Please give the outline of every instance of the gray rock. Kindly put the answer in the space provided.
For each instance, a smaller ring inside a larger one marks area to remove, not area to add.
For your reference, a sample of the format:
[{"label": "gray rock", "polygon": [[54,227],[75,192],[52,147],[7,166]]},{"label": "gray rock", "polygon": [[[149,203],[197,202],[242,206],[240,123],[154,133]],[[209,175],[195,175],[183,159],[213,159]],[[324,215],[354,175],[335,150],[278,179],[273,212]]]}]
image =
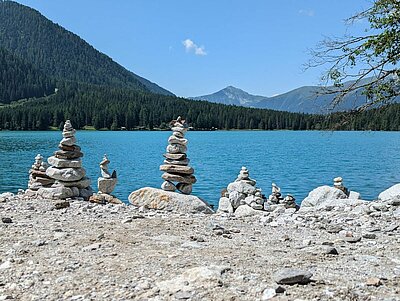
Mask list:
[{"label": "gray rock", "polygon": [[59,201],[54,203],[54,208],[58,210],[60,209],[64,209],[70,207],[70,203],[67,201]]},{"label": "gray rock", "polygon": [[379,200],[383,200],[383,201],[400,198],[400,183],[395,185],[380,193],[378,197]]},{"label": "gray rock", "polygon": [[337,199],[347,199],[347,195],[342,191],[336,188],[328,186],[322,186],[317,188],[310,192],[308,196],[302,201],[301,206],[302,207],[311,207],[319,205],[327,201]]},{"label": "gray rock", "polygon": [[348,198],[351,199],[355,199],[360,200],[361,198],[361,194],[357,192],[353,191],[350,191],[349,196]]},{"label": "gray rock", "polygon": [[234,209],[230,201],[227,197],[221,197],[219,201],[219,203],[218,212],[233,213]]},{"label": "gray rock", "polygon": [[161,186],[161,189],[165,191],[169,191],[174,192],[176,191],[176,186],[172,183],[168,181],[164,181]]},{"label": "gray rock", "polygon": [[76,187],[79,189],[81,189],[89,187],[91,183],[91,181],[89,178],[85,177],[81,179],[81,180],[73,182],[69,182],[61,181],[58,180],[54,183],[68,187]]},{"label": "gray rock", "polygon": [[256,188],[248,183],[244,181],[236,181],[234,182],[229,184],[227,188],[227,191],[230,193],[234,191],[235,191],[246,194],[255,194],[256,190]]},{"label": "gray rock", "polygon": [[179,160],[165,159],[164,162],[165,164],[176,165],[180,165],[187,166],[189,164],[190,160],[186,158],[186,159]]},{"label": "gray rock", "polygon": [[192,167],[180,165],[171,165],[167,164],[165,165],[161,165],[160,167],[160,171],[168,172],[169,173],[188,174],[190,175],[194,173],[194,169]]},{"label": "gray rock", "polygon": [[92,244],[88,246],[82,248],[83,253],[84,252],[96,250],[100,248],[101,246],[101,244],[99,243],[95,243],[93,244]]},{"label": "gray rock", "polygon": [[74,160],[62,159],[57,158],[54,156],[52,156],[48,158],[48,163],[53,166],[59,168],[78,168],[82,167],[82,163],[81,159],[72,159]]},{"label": "gray rock", "polygon": [[90,198],[93,194],[93,190],[92,187],[89,186],[89,187],[79,189],[79,196],[85,199],[86,200]]},{"label": "gray rock", "polygon": [[75,196],[72,190],[73,189],[63,186],[56,186],[58,187],[40,188],[38,191],[38,195],[44,198],[45,199],[64,199]]},{"label": "gray rock", "polygon": [[181,175],[168,173],[164,172],[166,173],[163,173],[162,178],[167,181],[182,183],[188,184],[192,184],[196,183],[197,180],[196,179],[193,175]]},{"label": "gray rock", "polygon": [[187,151],[187,147],[183,145],[177,144],[170,144],[169,146],[168,144],[166,151],[171,154],[179,154],[186,153]]},{"label": "gray rock", "polygon": [[229,199],[234,209],[238,208],[242,203],[246,197],[246,195],[237,191],[233,191],[229,193]]},{"label": "gray rock", "polygon": [[178,212],[185,213],[204,213],[209,214],[214,213],[207,203],[199,198],[194,196],[180,194],[174,192],[164,191],[160,189],[146,187],[131,193],[128,199],[130,203],[138,207],[142,207],[150,209],[162,210]]},{"label": "gray rock", "polygon": [[186,194],[188,195],[192,193],[192,186],[193,186],[192,184],[178,183],[176,186],[176,187],[181,193]]},{"label": "gray rock", "polygon": [[12,223],[12,219],[8,217],[2,217],[1,219],[3,223],[8,223],[6,224]]},{"label": "gray rock", "polygon": [[237,217],[244,217],[257,215],[261,213],[261,211],[257,210],[254,209],[247,205],[241,205],[235,210],[234,215]]},{"label": "gray rock", "polygon": [[273,277],[275,282],[279,284],[287,284],[291,285],[296,284],[306,284],[310,282],[313,275],[311,272],[306,271],[298,269],[286,268],[276,272]]},{"label": "gray rock", "polygon": [[111,194],[115,187],[117,183],[117,178],[108,178],[106,179],[101,177],[99,178],[98,179],[98,188],[100,192],[107,194]]},{"label": "gray rock", "polygon": [[73,135],[72,137],[67,137],[62,139],[60,143],[62,145],[70,146],[75,145],[77,140],[76,139]]},{"label": "gray rock", "polygon": [[168,142],[170,144],[178,144],[186,146],[188,142],[188,140],[183,138],[179,138],[173,135],[169,137]]},{"label": "gray rock", "polygon": [[86,174],[86,173],[85,169],[81,168],[66,168],[60,169],[53,167],[49,167],[46,171],[46,175],[54,179],[69,182],[78,181],[82,179]]}]

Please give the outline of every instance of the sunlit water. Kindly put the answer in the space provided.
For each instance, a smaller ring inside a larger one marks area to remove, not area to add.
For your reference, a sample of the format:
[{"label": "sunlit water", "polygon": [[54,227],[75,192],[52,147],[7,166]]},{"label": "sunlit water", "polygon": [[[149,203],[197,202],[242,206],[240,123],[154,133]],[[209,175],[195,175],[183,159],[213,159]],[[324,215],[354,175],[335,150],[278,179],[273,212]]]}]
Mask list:
[{"label": "sunlit water", "polygon": [[[315,187],[326,184],[331,185],[333,177],[342,176],[347,187],[361,193],[364,199],[372,200],[383,190],[400,181],[400,132],[304,132],[282,131],[218,131],[214,132],[187,132],[189,141],[188,154],[198,180],[192,193],[216,205],[222,189],[235,179],[241,167],[245,166],[249,169],[251,177],[257,180],[257,184],[266,194],[270,193],[271,182],[275,182],[281,187],[284,194],[293,194],[299,202]],[[130,192],[145,186],[159,187],[162,182],[159,166],[163,161],[163,155],[170,132],[103,132],[79,131],[76,136],[84,154],[83,163],[88,175],[93,181],[92,187],[96,190],[97,177],[101,174],[98,166],[105,152],[111,161],[110,168],[118,171],[118,182],[114,195],[126,201]],[[26,189],[28,178],[28,172],[36,154],[40,153],[45,157],[51,156],[61,139],[61,132],[4,132],[0,133],[0,192],[15,192],[20,188]]]}]

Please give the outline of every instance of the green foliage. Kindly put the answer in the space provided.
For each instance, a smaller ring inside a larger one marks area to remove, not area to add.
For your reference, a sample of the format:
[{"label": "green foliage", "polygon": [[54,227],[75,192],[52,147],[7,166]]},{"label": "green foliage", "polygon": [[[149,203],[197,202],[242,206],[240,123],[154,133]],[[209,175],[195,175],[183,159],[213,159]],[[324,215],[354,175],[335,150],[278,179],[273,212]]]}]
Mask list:
[{"label": "green foliage", "polygon": [[24,62],[7,51],[1,48],[0,49],[0,103],[7,104],[14,101],[30,97],[40,97],[54,93],[55,83],[30,65]]},{"label": "green foliage", "polygon": [[[329,69],[324,77],[327,85],[332,84],[336,89],[327,89],[324,93],[334,95],[333,105],[336,105],[343,101],[344,97],[355,90],[362,89],[370,102],[358,108],[359,112],[379,103],[386,103],[391,101],[400,94],[400,72],[398,65],[400,58],[400,2],[396,0],[375,0],[370,8],[348,19],[350,23],[366,20],[369,25],[363,36],[347,36],[341,39],[327,39],[322,42],[315,51],[312,51],[313,59],[308,65],[312,67],[329,64]],[[343,82],[353,80],[350,84],[344,86]]]},{"label": "green foliage", "polygon": [[[0,1],[0,45],[15,55],[32,64],[32,66],[47,75],[57,79],[127,88],[143,91],[149,91],[156,90],[156,93],[168,93],[168,91],[148,82],[122,67],[107,56],[98,51],[78,36],[45,18],[38,12],[26,6],[10,1]],[[149,89],[143,82],[147,82]]]},{"label": "green foliage", "polygon": [[64,120],[71,119],[75,127],[79,129],[89,125],[97,129],[110,129],[115,130],[124,127],[129,130],[140,129],[166,128],[166,123],[179,115],[184,116],[194,128],[201,130],[216,129],[261,129],[272,130],[287,129],[300,130],[313,129],[314,120],[322,118],[318,116],[240,107],[215,104],[203,101],[193,101],[171,96],[166,96],[158,94],[144,93],[132,90],[80,84],[70,82],[60,86],[59,91],[54,95],[26,102],[23,104],[0,108],[0,128],[15,130],[41,130],[49,128],[50,126],[59,127]]}]

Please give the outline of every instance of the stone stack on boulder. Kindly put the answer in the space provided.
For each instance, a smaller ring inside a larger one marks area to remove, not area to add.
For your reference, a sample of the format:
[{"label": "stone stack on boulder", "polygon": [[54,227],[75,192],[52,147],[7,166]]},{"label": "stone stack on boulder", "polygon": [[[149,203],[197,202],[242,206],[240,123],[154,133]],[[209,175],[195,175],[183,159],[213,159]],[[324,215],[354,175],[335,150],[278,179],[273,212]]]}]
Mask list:
[{"label": "stone stack on boulder", "polygon": [[45,198],[54,199],[81,198],[88,200],[93,193],[90,186],[91,182],[89,178],[86,177],[86,172],[84,168],[82,168],[82,160],[83,154],[80,147],[76,143],[75,133],[76,133],[69,120],[67,120],[64,125],[63,134],[62,132],[63,138],[59,145],[59,150],[54,152],[54,156],[48,157],[48,162],[51,166],[46,171],[46,175],[56,182],[49,188],[43,188],[39,189],[38,194]]},{"label": "stone stack on boulder", "polygon": [[103,159],[100,164],[101,175],[98,179],[98,188],[99,192],[91,196],[89,200],[91,202],[103,204],[109,203],[116,204],[122,204],[123,202],[111,194],[115,187],[117,183],[117,175],[115,169],[111,175],[108,169],[108,165],[110,162],[107,156],[108,155],[104,155]]},{"label": "stone stack on boulder", "polygon": [[188,130],[188,126],[182,118],[178,116],[177,120],[171,121],[172,133],[168,140],[169,145],[167,147],[165,156],[164,164],[160,166],[160,170],[163,171],[162,177],[164,181],[160,187],[165,191],[175,192],[177,190],[184,194],[191,194],[192,190],[192,186],[196,181],[193,168],[189,166],[189,160],[186,154],[188,140],[184,138],[185,134]]},{"label": "stone stack on boulder", "polygon": [[48,176],[47,177],[46,171],[49,166],[46,162],[43,162],[43,158],[44,157],[39,154],[35,157],[35,161],[31,168],[29,172],[29,178],[28,187],[30,191],[36,191],[43,187],[49,187],[54,184],[55,181]]},{"label": "stone stack on boulder", "polygon": [[[256,181],[249,177],[249,172],[246,167],[242,167],[238,176],[236,180],[229,184],[224,195],[220,198],[218,212],[233,213],[237,210],[244,210],[242,209],[238,209],[242,206],[250,207],[254,210],[263,210],[266,199],[262,194],[261,189],[256,187]],[[245,208],[246,211],[249,208]]]},{"label": "stone stack on boulder", "polygon": [[333,187],[327,186],[327,185],[319,187],[311,191],[307,197],[302,201],[301,206],[302,208],[309,207],[320,207],[328,205],[330,206],[335,204],[335,202],[340,203],[347,202],[348,204],[353,203],[358,203],[357,201],[361,199],[360,193],[353,191],[349,191],[343,184],[343,177],[338,177],[334,179],[334,183]]}]

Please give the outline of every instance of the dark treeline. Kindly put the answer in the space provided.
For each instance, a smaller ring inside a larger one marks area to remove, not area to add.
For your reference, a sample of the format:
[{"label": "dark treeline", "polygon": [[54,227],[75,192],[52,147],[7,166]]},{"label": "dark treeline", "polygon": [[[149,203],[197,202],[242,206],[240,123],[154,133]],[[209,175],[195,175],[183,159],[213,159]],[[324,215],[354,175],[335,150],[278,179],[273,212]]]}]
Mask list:
[{"label": "dark treeline", "polygon": [[0,111],[0,128],[11,130],[46,130],[52,127],[58,127],[67,119],[71,119],[75,127],[79,129],[85,126],[92,126],[96,129],[104,129],[117,130],[123,127],[129,130],[142,129],[167,128],[167,122],[180,115],[186,118],[195,129],[220,129],[301,130],[400,130],[400,105],[396,104],[354,115],[348,114],[335,114],[328,116],[301,114],[223,105],[200,101],[193,101],[174,97],[122,89],[99,86],[91,86],[73,83],[64,83],[55,95],[38,99],[31,99],[22,104],[3,107]]},{"label": "dark treeline", "polygon": [[29,100],[22,104],[0,108],[0,128],[14,130],[45,130],[52,126],[57,128],[65,119],[70,119],[76,128],[81,128],[87,125],[91,125],[98,129],[119,129],[124,126],[128,130],[140,127],[148,129],[168,127],[166,123],[179,115],[184,116],[195,129],[208,129],[212,128],[225,129],[256,129],[271,130],[280,129],[307,130],[325,126],[319,124],[320,116],[248,108],[215,104],[201,101],[191,101],[176,97],[101,86],[89,86],[73,83],[64,83],[55,95],[39,99]]},{"label": "dark treeline", "polygon": [[6,104],[23,98],[32,97],[40,97],[54,93],[55,85],[54,81],[51,80],[45,76],[31,65],[14,56],[9,52],[4,49],[0,48],[0,104]]}]

